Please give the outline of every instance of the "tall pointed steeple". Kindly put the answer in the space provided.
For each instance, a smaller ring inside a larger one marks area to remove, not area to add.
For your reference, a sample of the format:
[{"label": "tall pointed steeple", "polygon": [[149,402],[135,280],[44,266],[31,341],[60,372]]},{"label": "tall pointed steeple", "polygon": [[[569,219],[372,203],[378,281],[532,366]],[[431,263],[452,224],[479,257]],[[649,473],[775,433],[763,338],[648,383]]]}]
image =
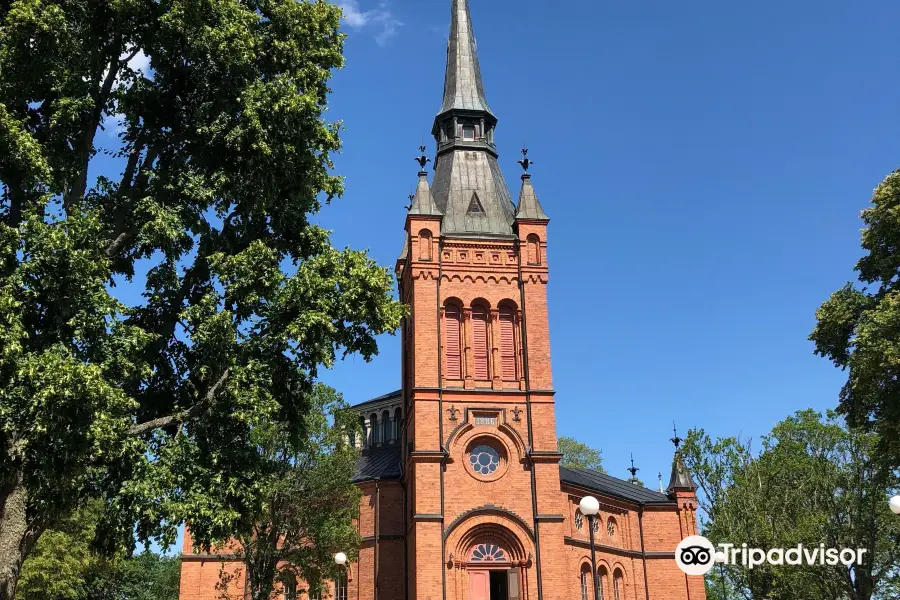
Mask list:
[{"label": "tall pointed steeple", "polygon": [[435,120],[432,132],[437,144],[432,191],[437,208],[443,215],[441,234],[453,237],[514,238],[513,225],[516,211],[509,189],[499,167],[493,133],[497,122],[486,101],[469,10],[468,0],[452,0],[450,37],[448,44],[444,90],[441,108]]},{"label": "tall pointed steeple", "polygon": [[443,99],[441,113],[454,109],[458,109],[491,113],[485,96],[468,4],[468,0],[453,0],[452,7],[451,27],[448,47]]}]

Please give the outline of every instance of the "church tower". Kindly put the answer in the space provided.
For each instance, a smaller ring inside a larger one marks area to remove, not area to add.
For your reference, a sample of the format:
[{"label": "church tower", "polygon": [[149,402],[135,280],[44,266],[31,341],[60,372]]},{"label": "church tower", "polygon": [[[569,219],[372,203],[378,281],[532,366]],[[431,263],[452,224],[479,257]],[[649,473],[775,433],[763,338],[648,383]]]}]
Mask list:
[{"label": "church tower", "polygon": [[453,0],[443,96],[432,130],[436,145],[432,185],[425,167],[430,160],[422,155],[417,187],[406,218],[406,240],[396,267],[401,299],[411,309],[403,328],[403,464],[407,512],[407,594],[411,600],[485,599],[500,596],[538,600],[563,598],[567,591],[562,585],[544,585],[544,579],[563,577],[563,519],[559,505],[560,490],[547,309],[547,217],[533,189],[525,150],[518,203],[514,202],[497,160],[495,137],[498,120],[487,103],[467,0]]}]

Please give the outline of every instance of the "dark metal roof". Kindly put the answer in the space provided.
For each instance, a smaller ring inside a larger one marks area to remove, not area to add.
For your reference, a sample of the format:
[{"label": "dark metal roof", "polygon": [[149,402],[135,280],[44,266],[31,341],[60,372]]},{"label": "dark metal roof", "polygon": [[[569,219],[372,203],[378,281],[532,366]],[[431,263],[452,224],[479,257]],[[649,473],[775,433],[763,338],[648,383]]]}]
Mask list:
[{"label": "dark metal roof", "polygon": [[468,5],[468,0],[453,0],[452,7],[450,36],[448,41],[447,58],[443,98],[440,114],[455,109],[491,112],[486,101]]},{"label": "dark metal roof", "polygon": [[385,446],[364,451],[357,460],[357,472],[352,481],[358,483],[379,479],[380,480],[399,479],[401,472],[401,449],[399,443]]},{"label": "dark metal roof", "polygon": [[400,399],[402,390],[398,390],[391,392],[369,400],[351,406],[351,408],[355,409],[380,402],[390,399]]},{"label": "dark metal roof", "polygon": [[419,178],[414,196],[408,212],[412,215],[433,215],[438,216],[442,214],[437,207],[428,183],[427,172],[421,171],[418,175]]},{"label": "dark metal roof", "polygon": [[437,157],[432,192],[438,208],[444,215],[441,227],[442,234],[452,236],[456,234],[492,237],[513,235],[512,227],[516,211],[507,185],[495,156],[483,150],[456,149]]},{"label": "dark metal roof", "polygon": [[559,469],[561,482],[567,483],[603,494],[627,500],[641,504],[664,504],[673,502],[669,497],[663,494],[609,475],[597,471],[586,469],[579,469],[560,466]]},{"label": "dark metal roof", "polygon": [[549,218],[544,211],[535,193],[531,183],[531,176],[526,173],[522,175],[522,185],[519,197],[518,209],[516,216],[517,219],[525,219],[549,221]]},{"label": "dark metal roof", "polygon": [[696,490],[698,486],[694,482],[688,470],[685,465],[680,451],[677,451],[673,460],[672,471],[669,484],[666,491],[670,493],[676,490]]}]

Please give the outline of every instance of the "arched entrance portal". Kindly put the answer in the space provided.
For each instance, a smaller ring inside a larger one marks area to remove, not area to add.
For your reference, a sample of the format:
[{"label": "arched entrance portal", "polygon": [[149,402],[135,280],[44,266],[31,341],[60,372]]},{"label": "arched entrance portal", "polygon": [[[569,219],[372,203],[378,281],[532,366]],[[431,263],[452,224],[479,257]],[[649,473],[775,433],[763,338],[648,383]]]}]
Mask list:
[{"label": "arched entrance portal", "polygon": [[525,565],[520,561],[514,561],[509,551],[496,542],[489,541],[475,544],[468,553],[464,568],[468,576],[468,600],[522,600],[521,587],[523,569]]},{"label": "arched entrance portal", "polygon": [[533,536],[522,520],[505,510],[493,507],[489,509],[480,509],[450,525],[446,541],[447,546],[450,550],[447,567],[452,571],[448,579],[447,600],[531,600],[534,594],[532,577],[529,572],[533,565]]}]

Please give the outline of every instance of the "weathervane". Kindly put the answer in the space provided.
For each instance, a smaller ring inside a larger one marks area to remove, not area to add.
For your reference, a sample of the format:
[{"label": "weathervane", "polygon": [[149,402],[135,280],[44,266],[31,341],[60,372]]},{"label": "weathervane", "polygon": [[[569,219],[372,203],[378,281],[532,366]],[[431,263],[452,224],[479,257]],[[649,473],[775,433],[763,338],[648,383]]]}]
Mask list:
[{"label": "weathervane", "polygon": [[673,420],[673,429],[674,437],[669,440],[675,445],[676,451],[679,447],[682,441],[684,441],[683,439],[678,436],[676,426],[675,428],[675,423]]},{"label": "weathervane", "polygon": [[635,467],[634,464],[633,453],[631,453],[631,467],[626,470],[631,474],[632,479],[636,479],[636,474],[640,469]]},{"label": "weathervane", "polygon": [[424,171],[427,163],[432,161],[425,156],[426,146],[420,144],[419,149],[422,154],[414,159],[420,164],[420,170]]},{"label": "weathervane", "polygon": [[523,155],[523,159],[517,161],[519,165],[521,165],[526,174],[530,166],[535,163],[527,157],[528,149],[523,147],[521,151]]}]

